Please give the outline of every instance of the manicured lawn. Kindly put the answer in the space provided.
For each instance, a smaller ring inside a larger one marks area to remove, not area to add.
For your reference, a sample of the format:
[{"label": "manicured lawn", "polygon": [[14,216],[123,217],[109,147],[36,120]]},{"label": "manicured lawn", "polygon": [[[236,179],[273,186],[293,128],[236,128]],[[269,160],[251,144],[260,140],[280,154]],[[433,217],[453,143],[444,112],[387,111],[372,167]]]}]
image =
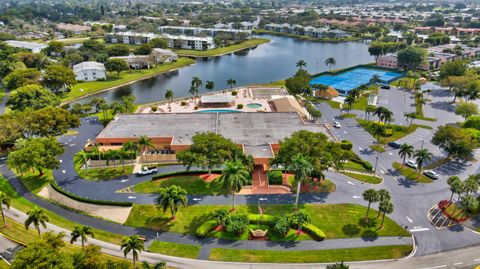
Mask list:
[{"label": "manicured lawn", "polygon": [[9,269],[10,267],[4,260],[0,259],[0,269]]},{"label": "manicured lawn", "polygon": [[[320,184],[310,181],[306,181],[302,182],[301,193],[323,193],[334,192],[336,189],[336,185],[331,181],[327,179],[326,179]],[[296,184],[295,179],[293,175],[289,175],[291,176],[288,176],[288,182],[291,187],[292,187],[292,192],[296,192],[297,182]]]},{"label": "manicured lawn", "polygon": [[260,38],[252,38],[241,43],[232,45],[225,47],[221,47],[209,50],[204,51],[188,50],[184,49],[174,50],[179,56],[188,56],[205,57],[216,56],[233,52],[248,48],[254,47],[261,44],[270,42],[270,39]]},{"label": "manicured lawn", "polygon": [[47,170],[49,171],[44,171],[44,173],[41,177],[38,172],[27,172],[22,174],[16,173],[18,177],[24,186],[31,192],[35,194],[42,190],[47,184],[53,180],[52,170]]},{"label": "manicured lawn", "polygon": [[133,170],[133,166],[129,165],[126,166],[118,165],[115,167],[112,166],[107,168],[90,168],[87,170],[80,168],[83,164],[75,155],[75,168],[79,176],[87,180],[95,181],[108,180],[115,179],[124,176],[132,174]]},{"label": "manicured lawn", "polygon": [[378,145],[376,144],[374,145],[370,145],[369,148],[371,148],[373,150],[380,152],[384,152],[386,151],[384,147],[382,145]]},{"label": "manicured lawn", "polygon": [[[3,177],[0,176],[0,189],[6,193],[11,199],[11,207],[12,207],[23,212],[27,212],[36,206],[36,205],[27,200],[19,195],[15,191],[8,181]],[[46,210],[44,211],[49,218],[49,222],[60,227],[67,229],[72,230],[74,226],[79,224],[70,221],[50,211]],[[120,244],[124,236],[123,235],[115,234],[106,231],[95,229],[93,229],[95,234],[95,238],[103,241],[108,242],[115,244]]]},{"label": "manicured lawn", "polygon": [[[391,135],[387,136],[380,136],[380,144],[386,144],[389,142],[395,141],[412,133],[418,128],[424,128],[431,129],[431,127],[422,125],[412,124],[409,126],[404,126],[389,124],[384,126],[386,129],[390,129],[392,131]],[[357,122],[368,132],[376,139],[378,138],[374,134],[374,124],[378,124],[378,123],[361,119],[357,119]]]},{"label": "manicured lawn", "polygon": [[[350,204],[307,204],[299,206],[303,209],[310,215],[313,224],[325,232],[327,238],[369,237],[372,236],[407,236],[410,234],[389,218],[386,216],[384,227],[378,230],[380,224],[381,218],[376,218],[377,212],[374,207],[370,212],[369,219],[369,224],[365,225],[364,220],[366,212],[366,207]],[[125,225],[148,228],[161,231],[167,231],[186,234],[194,234],[196,228],[205,221],[210,219],[211,214],[218,209],[231,209],[231,205],[217,206],[210,205],[206,206],[195,205],[180,208],[175,221],[171,221],[171,216],[169,212],[164,213],[159,206],[151,205],[143,205],[135,204]],[[274,215],[283,215],[293,212],[293,205],[262,205],[265,214]],[[241,205],[236,207],[237,212],[257,214],[258,210],[257,205]]]},{"label": "manicured lawn", "polygon": [[187,175],[181,176],[181,175],[158,180],[142,182],[142,183],[135,185],[135,192],[142,193],[157,193],[160,188],[164,188],[172,185],[176,185],[181,187],[185,189],[189,194],[206,195],[217,195],[226,194],[227,192],[225,188],[223,188],[223,181],[218,178],[210,182],[205,181],[199,177],[194,175]]},{"label": "manicured lawn", "polygon": [[368,170],[364,168],[364,166],[356,162],[350,161],[346,161],[348,162],[343,163],[343,167],[346,169],[353,169],[363,171],[368,171]]},{"label": "manicured lawn", "polygon": [[180,58],[175,62],[167,63],[160,65],[150,69],[138,70],[133,70],[121,72],[119,77],[114,73],[109,74],[107,79],[104,81],[82,82],[75,85],[70,92],[69,92],[62,97],[62,101],[70,101],[76,98],[103,90],[122,85],[123,84],[152,76],[172,70],[178,68],[195,63],[195,60],[187,58]]},{"label": "manicured lawn", "polygon": [[149,252],[153,252],[171,256],[195,259],[198,257],[201,247],[199,246],[183,244],[157,241],[154,241],[148,249]]},{"label": "manicured lawn", "polygon": [[[366,108],[368,104],[368,101],[366,97],[360,97],[354,102],[351,109],[362,110],[360,111],[365,111]],[[345,105],[344,108],[346,107]]]},{"label": "manicured lawn", "polygon": [[240,250],[213,248],[208,260],[222,261],[243,262],[285,263],[305,263],[328,262],[353,261],[387,259],[395,259],[407,256],[412,250],[412,245],[398,245],[396,246],[382,246],[359,248],[324,250],[296,251],[285,251],[255,250]]},{"label": "manicured lawn", "polygon": [[[87,40],[89,40],[92,38],[88,37],[74,37],[72,38],[58,39],[54,41],[58,41],[64,43],[66,45],[70,45],[82,43]],[[97,39],[97,41],[100,41],[100,39]]]},{"label": "manicured lawn", "polygon": [[415,79],[413,78],[404,77],[399,79],[398,79],[390,83],[390,85],[397,87],[401,87],[409,89],[413,89],[415,86]]},{"label": "manicured lawn", "polygon": [[381,178],[368,175],[364,175],[351,173],[347,172],[342,172],[342,174],[363,182],[374,184],[378,184],[382,182],[382,180]]},{"label": "manicured lawn", "polygon": [[431,179],[427,177],[422,174],[418,175],[417,171],[416,170],[409,167],[405,166],[402,167],[402,164],[397,162],[394,162],[392,165],[395,169],[401,173],[406,179],[417,181],[421,183],[431,183],[432,181]]}]

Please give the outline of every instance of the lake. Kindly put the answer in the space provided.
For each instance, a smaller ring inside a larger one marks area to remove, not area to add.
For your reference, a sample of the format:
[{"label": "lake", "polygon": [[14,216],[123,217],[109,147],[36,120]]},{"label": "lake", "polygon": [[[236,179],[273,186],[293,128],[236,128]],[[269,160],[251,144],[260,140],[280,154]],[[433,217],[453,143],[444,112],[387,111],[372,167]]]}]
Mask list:
[{"label": "lake", "polygon": [[[163,100],[166,89],[173,89],[176,98],[187,96],[192,77],[199,76],[205,86],[207,80],[215,82],[215,90],[227,89],[226,81],[231,78],[236,80],[238,86],[260,83],[267,83],[288,78],[297,70],[296,63],[300,58],[306,61],[308,70],[311,74],[329,70],[323,62],[329,57],[334,57],[337,64],[331,68],[335,69],[344,68],[360,64],[366,64],[374,61],[373,57],[368,54],[368,44],[361,42],[328,43],[314,42],[279,36],[263,35],[261,37],[271,39],[270,43],[262,44],[255,48],[223,56],[197,59],[197,63],[191,66],[137,82],[133,84],[125,86],[82,99],[82,103],[90,100],[94,97],[104,97],[108,102],[119,100],[125,95],[132,94],[136,96],[136,103],[148,103]],[[200,92],[207,92],[203,85]]]}]

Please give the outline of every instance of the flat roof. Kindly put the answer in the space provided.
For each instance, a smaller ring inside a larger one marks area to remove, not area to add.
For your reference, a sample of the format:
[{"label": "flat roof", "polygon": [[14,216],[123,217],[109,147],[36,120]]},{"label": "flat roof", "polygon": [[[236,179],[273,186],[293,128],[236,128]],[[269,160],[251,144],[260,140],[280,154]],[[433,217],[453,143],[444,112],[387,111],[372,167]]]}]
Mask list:
[{"label": "flat roof", "polygon": [[235,97],[226,95],[205,95],[200,98],[201,103],[230,103],[234,101],[235,99]]},{"label": "flat roof", "polygon": [[[221,135],[229,139],[238,144],[243,144],[250,153],[260,152],[253,157],[265,156],[270,154],[263,150],[266,144],[278,144],[279,141],[290,136],[293,132],[301,130],[308,130],[314,132],[319,132],[329,135],[327,131],[323,125],[305,123],[296,112],[253,112],[251,113],[245,112],[239,113],[184,113],[120,114],[106,126],[104,130],[97,136],[97,139],[137,138],[143,135],[150,137],[173,137],[172,144],[183,145],[190,145],[192,142],[191,137],[197,133],[210,131]],[[259,147],[258,150],[253,147]]]},{"label": "flat roof", "polygon": [[39,43],[22,41],[12,40],[8,40],[4,42],[13,47],[22,48],[31,50],[38,49],[43,49],[48,47],[48,45]]}]

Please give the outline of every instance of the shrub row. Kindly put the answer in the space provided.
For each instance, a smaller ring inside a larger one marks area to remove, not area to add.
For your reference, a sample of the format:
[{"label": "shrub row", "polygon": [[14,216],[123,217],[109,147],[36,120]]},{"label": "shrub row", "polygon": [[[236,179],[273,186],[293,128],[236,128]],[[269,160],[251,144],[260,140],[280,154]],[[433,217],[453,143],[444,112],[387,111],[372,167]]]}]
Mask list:
[{"label": "shrub row", "polygon": [[323,231],[314,225],[310,224],[308,224],[302,226],[302,230],[309,234],[310,236],[316,240],[323,241],[325,238],[326,237]]},{"label": "shrub row", "polygon": [[348,140],[341,140],[341,149],[346,150],[352,150],[353,146],[352,142]]},{"label": "shrub row", "polygon": [[[175,176],[184,175],[192,175],[199,174],[208,173],[208,171],[202,170],[191,170],[189,171],[179,171],[167,173],[159,174],[152,177],[152,180],[162,179],[163,178]],[[212,173],[220,173],[223,171],[219,170],[212,170]]]},{"label": "shrub row", "polygon": [[272,224],[274,217],[270,215],[251,214],[248,214],[248,218],[250,223],[252,224],[256,224],[259,223],[263,225],[268,225]]},{"label": "shrub row", "polygon": [[109,201],[105,200],[97,200],[81,197],[75,194],[69,192],[61,188],[56,182],[57,181],[52,181],[50,184],[56,191],[72,199],[80,202],[98,205],[115,206],[126,207],[130,207],[134,204],[131,202]]},{"label": "shrub row", "polygon": [[372,170],[373,168],[372,164],[367,161],[361,159],[358,155],[354,154],[352,154],[351,158],[350,156],[350,161],[360,164],[366,169],[368,170]]},{"label": "shrub row", "polygon": [[198,237],[204,237],[219,225],[217,223],[215,220],[211,220],[205,222],[197,228],[195,232]]}]

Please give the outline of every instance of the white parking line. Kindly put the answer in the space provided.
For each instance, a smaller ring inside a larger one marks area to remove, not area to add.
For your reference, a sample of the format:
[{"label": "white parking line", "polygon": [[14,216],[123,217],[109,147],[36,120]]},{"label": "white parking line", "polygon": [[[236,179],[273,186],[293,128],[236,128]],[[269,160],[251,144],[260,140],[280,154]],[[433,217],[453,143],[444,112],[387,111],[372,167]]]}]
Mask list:
[{"label": "white parking line", "polygon": [[417,228],[415,229],[410,229],[410,232],[418,232],[427,231],[430,229],[428,228]]},{"label": "white parking line", "polygon": [[406,219],[411,223],[413,223],[413,220],[407,216],[406,215]]},{"label": "white parking line", "polygon": [[349,181],[346,182],[351,185],[355,185],[353,182]]},{"label": "white parking line", "polygon": [[430,267],[418,268],[420,269],[429,269],[444,268],[448,266],[446,265],[441,265],[437,266]]},{"label": "white parking line", "polygon": [[461,265],[464,263],[462,262],[458,262],[453,264],[455,266]]}]

